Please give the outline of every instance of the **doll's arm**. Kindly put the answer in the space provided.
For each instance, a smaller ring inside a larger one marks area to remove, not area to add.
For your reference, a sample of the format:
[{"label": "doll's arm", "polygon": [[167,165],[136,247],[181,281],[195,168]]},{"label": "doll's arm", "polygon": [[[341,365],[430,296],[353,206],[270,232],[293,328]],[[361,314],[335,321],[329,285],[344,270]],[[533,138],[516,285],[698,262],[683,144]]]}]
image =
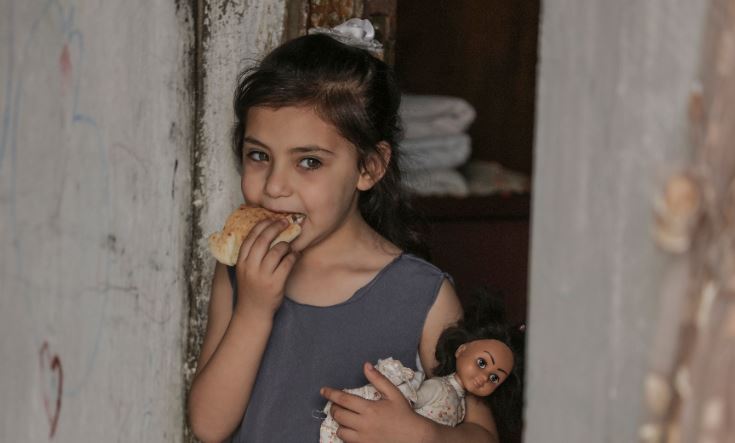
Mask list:
[{"label": "doll's arm", "polygon": [[434,379],[428,379],[423,382],[417,392],[417,400],[412,407],[415,409],[419,409],[435,402],[440,398],[442,391],[441,381]]}]

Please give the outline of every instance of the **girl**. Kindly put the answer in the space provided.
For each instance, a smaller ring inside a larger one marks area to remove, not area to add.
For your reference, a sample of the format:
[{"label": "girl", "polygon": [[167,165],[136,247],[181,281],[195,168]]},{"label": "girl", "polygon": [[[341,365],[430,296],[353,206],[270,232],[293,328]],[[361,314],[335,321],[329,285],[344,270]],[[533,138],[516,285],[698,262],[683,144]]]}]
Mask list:
[{"label": "girl", "polygon": [[[207,329],[189,397],[189,413],[192,430],[203,441],[266,442],[317,442],[320,422],[311,415],[331,399],[339,437],[348,442],[419,441],[495,441],[495,426],[488,408],[477,399],[469,398],[465,422],[456,428],[440,426],[414,413],[395,386],[366,363],[388,355],[410,364],[411,369],[435,367],[434,350],[442,329],[461,318],[461,307],[446,274],[411,253],[420,251],[418,235],[404,223],[410,217],[401,188],[397,143],[399,131],[399,92],[389,67],[363,50],[342,44],[325,35],[309,35],[285,43],[267,56],[257,68],[245,71],[240,77],[234,100],[236,120],[232,142],[242,168],[242,192],[246,202],[278,212],[303,214],[302,234],[290,244],[282,243],[268,247],[286,223],[265,221],[256,226],[243,243],[234,269],[217,264],[214,273]],[[370,382],[382,393],[383,399],[374,403],[330,387],[356,386]]]}]

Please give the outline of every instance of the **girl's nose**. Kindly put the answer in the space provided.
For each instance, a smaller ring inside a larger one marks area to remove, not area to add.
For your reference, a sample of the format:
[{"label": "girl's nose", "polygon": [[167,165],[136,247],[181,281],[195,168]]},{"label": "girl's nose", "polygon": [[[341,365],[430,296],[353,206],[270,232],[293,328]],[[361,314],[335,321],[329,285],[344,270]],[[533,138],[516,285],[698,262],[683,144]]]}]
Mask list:
[{"label": "girl's nose", "polygon": [[287,196],[291,193],[288,181],[287,171],[275,165],[273,166],[266,180],[265,187],[265,194],[271,198],[275,198]]}]

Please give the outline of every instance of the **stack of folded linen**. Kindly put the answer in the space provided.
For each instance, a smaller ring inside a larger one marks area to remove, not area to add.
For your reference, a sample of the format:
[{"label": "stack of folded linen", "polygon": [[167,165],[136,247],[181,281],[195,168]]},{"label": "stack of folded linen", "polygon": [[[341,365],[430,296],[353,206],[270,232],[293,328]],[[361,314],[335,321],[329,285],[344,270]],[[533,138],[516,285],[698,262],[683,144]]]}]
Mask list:
[{"label": "stack of folded linen", "polygon": [[499,194],[504,195],[530,193],[530,180],[528,176],[522,173],[508,169],[496,162],[475,159],[468,162],[462,169],[468,184],[469,191],[472,195],[483,196],[493,194]]},{"label": "stack of folded linen", "polygon": [[471,153],[471,139],[465,132],[476,116],[474,108],[465,100],[457,97],[429,95],[406,95],[402,97],[400,112],[404,124],[405,138],[401,145],[404,157],[401,166],[404,172],[407,188],[421,195],[444,195],[463,197],[469,194],[468,184],[457,168],[467,162]]}]

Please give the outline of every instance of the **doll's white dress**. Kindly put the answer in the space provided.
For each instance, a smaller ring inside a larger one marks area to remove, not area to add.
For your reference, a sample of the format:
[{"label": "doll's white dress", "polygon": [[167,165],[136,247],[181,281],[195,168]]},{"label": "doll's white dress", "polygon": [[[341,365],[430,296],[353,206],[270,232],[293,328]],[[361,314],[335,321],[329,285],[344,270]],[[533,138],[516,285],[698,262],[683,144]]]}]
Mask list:
[{"label": "doll's white dress", "polygon": [[[375,367],[393,383],[403,394],[417,413],[443,425],[456,426],[464,419],[465,411],[465,391],[455,378],[454,373],[446,376],[433,378],[425,380],[422,372],[416,372],[403,366],[399,361],[390,358],[383,360],[379,360]],[[320,428],[320,443],[337,443],[342,441],[336,434],[338,426],[330,414],[331,402],[328,402],[324,409],[327,416],[323,421]],[[358,388],[344,389],[345,392],[351,393],[370,400],[378,400],[382,397],[373,385],[369,384]]]}]

